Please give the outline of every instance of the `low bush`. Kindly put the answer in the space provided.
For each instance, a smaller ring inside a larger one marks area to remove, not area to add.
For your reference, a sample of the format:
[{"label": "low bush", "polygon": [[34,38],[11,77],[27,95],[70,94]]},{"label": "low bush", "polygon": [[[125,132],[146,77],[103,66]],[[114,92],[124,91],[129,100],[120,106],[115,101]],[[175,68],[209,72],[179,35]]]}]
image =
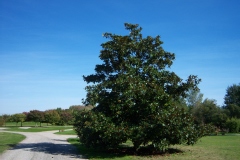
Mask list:
[{"label": "low bush", "polygon": [[228,119],[226,123],[226,127],[228,128],[230,133],[238,133],[240,130],[240,119],[234,118],[230,118],[232,119]]}]

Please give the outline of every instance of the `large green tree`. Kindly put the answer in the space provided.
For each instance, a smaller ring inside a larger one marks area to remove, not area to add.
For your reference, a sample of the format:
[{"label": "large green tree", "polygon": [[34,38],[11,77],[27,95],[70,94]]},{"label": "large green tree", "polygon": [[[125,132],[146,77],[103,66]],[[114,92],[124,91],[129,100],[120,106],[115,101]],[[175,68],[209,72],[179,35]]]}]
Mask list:
[{"label": "large green tree", "polygon": [[160,40],[160,36],[153,37],[149,36],[143,38],[141,32],[142,28],[137,25],[125,23],[125,27],[130,33],[124,36],[108,33],[102,35],[110,40],[101,45],[102,47],[100,58],[104,64],[96,65],[95,69],[96,73],[88,76],[84,76],[84,80],[89,84],[86,88],[87,96],[84,102],[87,105],[92,105],[96,107],[90,111],[84,111],[77,115],[74,125],[81,142],[90,147],[115,147],[127,140],[131,140],[136,150],[140,148],[143,144],[153,148],[155,150],[165,150],[170,144],[180,144],[185,143],[190,144],[194,144],[200,136],[202,132],[198,132],[191,116],[181,107],[177,107],[176,103],[181,98],[186,96],[186,92],[190,89],[198,90],[197,85],[200,81],[197,77],[191,74],[185,82],[173,72],[169,71],[175,57],[175,54],[165,51],[162,47],[163,42]]}]

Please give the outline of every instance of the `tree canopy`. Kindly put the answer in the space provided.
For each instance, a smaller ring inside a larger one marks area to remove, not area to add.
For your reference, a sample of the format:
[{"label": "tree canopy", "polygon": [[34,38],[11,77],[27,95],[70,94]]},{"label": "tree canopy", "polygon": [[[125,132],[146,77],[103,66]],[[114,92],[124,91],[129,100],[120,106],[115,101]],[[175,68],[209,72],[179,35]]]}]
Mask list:
[{"label": "tree canopy", "polygon": [[122,36],[110,33],[103,34],[103,36],[109,40],[101,45],[102,49],[99,57],[104,63],[96,66],[94,75],[83,76],[84,80],[89,84],[86,88],[87,96],[84,102],[87,105],[92,105],[96,107],[90,111],[82,112],[76,118],[74,125],[82,143],[90,147],[115,147],[129,139],[133,142],[135,149],[139,149],[142,144],[148,145],[154,149],[159,150],[164,150],[171,144],[180,144],[185,143],[190,144],[194,144],[201,134],[194,125],[192,117],[182,108],[177,108],[176,103],[180,98],[185,97],[189,89],[197,90],[200,79],[194,75],[190,75],[185,82],[173,72],[169,70],[175,59],[175,54],[164,50],[161,45],[163,44],[159,36],[154,37],[148,36],[144,38],[141,33],[142,28],[135,24],[125,23],[125,28],[129,31],[129,35]]},{"label": "tree canopy", "polygon": [[31,110],[28,114],[28,119],[34,121],[36,124],[35,125],[37,126],[37,122],[40,122],[40,126],[41,126],[41,122],[45,121],[44,120],[44,112],[37,110]]},{"label": "tree canopy", "polygon": [[22,125],[22,124],[25,120],[26,119],[26,115],[22,113],[19,113],[15,114],[11,116],[12,120],[13,121],[17,123],[18,125],[18,122],[21,122],[21,127]]},{"label": "tree canopy", "polygon": [[45,114],[44,117],[46,122],[49,123],[54,124],[58,123],[60,119],[60,115],[58,114],[57,110],[48,110],[44,112],[46,113]]},{"label": "tree canopy", "polygon": [[231,118],[232,117],[240,118],[240,84],[236,85],[237,84],[233,84],[233,85],[228,87],[226,91],[226,94],[224,98],[224,105],[225,103],[224,107],[227,111],[227,112]]}]

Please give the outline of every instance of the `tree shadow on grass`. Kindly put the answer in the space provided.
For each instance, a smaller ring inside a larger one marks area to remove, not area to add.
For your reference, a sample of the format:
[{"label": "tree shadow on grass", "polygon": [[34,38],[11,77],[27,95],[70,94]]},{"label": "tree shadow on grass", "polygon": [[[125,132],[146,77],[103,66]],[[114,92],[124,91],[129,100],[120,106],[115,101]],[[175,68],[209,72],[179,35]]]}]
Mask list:
[{"label": "tree shadow on grass", "polygon": [[[90,158],[101,159],[108,158],[110,159],[119,158],[127,156],[148,156],[146,157],[153,156],[167,156],[171,154],[182,153],[184,152],[178,149],[170,148],[165,152],[156,152],[158,151],[153,152],[150,147],[143,147],[141,148],[137,151],[135,151],[133,147],[124,145],[125,146],[120,146],[119,148],[115,149],[107,149],[101,148],[103,149],[98,149],[88,148],[82,144],[78,142],[73,144],[78,148],[79,151],[83,156],[92,159]],[[71,139],[68,140],[71,141]],[[73,138],[72,141],[74,141]]]}]

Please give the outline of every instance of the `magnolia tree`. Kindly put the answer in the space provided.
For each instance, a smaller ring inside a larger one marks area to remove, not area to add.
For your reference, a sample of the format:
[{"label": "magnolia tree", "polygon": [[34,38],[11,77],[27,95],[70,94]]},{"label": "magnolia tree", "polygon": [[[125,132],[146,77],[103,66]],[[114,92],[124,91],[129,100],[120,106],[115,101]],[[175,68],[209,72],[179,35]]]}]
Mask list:
[{"label": "magnolia tree", "polygon": [[143,145],[148,146],[154,150],[164,151],[169,145],[180,144],[194,144],[202,134],[194,124],[192,116],[187,113],[183,108],[178,108],[176,102],[181,98],[185,97],[188,90],[191,89],[198,90],[197,86],[200,81],[197,77],[191,74],[185,82],[173,72],[170,71],[170,67],[173,63],[175,55],[164,50],[161,45],[163,44],[159,36],[154,37],[148,36],[144,38],[141,33],[142,28],[137,25],[125,23],[125,28],[130,31],[129,35],[122,36],[109,33],[105,33],[103,36],[110,40],[100,46],[102,46],[100,57],[104,64],[96,65],[95,69],[96,73],[88,76],[83,76],[84,80],[89,84],[86,88],[87,96],[84,102],[87,105],[92,105],[96,107],[89,111],[83,111],[76,115],[74,125],[80,139],[80,142],[89,147],[106,147],[110,148],[115,147],[129,140],[134,144],[134,148],[137,150]]}]

